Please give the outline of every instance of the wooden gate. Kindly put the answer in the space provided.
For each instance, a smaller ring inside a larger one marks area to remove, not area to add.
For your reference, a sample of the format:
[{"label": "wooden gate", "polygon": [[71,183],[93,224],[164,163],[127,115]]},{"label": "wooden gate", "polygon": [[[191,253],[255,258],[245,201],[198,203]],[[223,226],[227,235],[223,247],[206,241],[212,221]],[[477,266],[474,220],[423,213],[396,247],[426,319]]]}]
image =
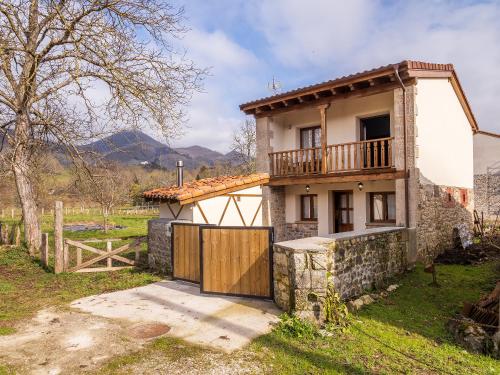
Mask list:
[{"label": "wooden gate", "polygon": [[201,224],[183,223],[172,223],[171,244],[171,259],[173,268],[172,273],[173,279],[183,280],[198,283],[200,282],[200,230]]},{"label": "wooden gate", "polygon": [[273,299],[272,274],[272,249],[273,231],[272,227],[229,227],[207,226],[200,229],[201,245],[201,278],[200,287],[202,293],[209,293]]}]

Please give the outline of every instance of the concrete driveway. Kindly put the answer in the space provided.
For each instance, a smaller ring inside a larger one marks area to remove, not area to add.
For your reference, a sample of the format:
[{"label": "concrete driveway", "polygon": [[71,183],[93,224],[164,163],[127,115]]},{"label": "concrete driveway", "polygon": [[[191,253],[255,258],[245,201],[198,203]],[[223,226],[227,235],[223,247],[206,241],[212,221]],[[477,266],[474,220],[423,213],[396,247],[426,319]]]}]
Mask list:
[{"label": "concrete driveway", "polygon": [[272,329],[272,324],[278,321],[277,316],[282,312],[270,301],[233,297],[206,295],[200,294],[199,286],[178,281],[163,281],[145,286],[122,291],[87,297],[74,301],[70,306],[97,316],[115,319],[124,319],[131,322],[146,323],[157,323],[169,325],[170,329],[168,334],[196,344],[206,345],[229,352],[243,347],[253,339],[268,332]]}]

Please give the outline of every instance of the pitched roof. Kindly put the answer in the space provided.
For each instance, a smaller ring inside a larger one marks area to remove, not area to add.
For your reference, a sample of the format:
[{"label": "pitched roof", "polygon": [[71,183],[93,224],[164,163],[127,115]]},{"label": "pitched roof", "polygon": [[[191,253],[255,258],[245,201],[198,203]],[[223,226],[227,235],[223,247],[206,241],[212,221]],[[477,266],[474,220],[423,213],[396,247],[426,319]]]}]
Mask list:
[{"label": "pitched roof", "polygon": [[254,173],[256,174],[233,176],[221,176],[196,180],[186,183],[180,187],[176,186],[171,186],[154,189],[143,193],[144,198],[151,200],[155,200],[177,202],[182,205],[226,194],[232,192],[264,184],[269,181],[269,175],[266,173]]},{"label": "pitched roof", "polygon": [[252,114],[256,116],[262,116],[271,115],[280,111],[287,111],[307,105],[320,104],[370,90],[385,90],[393,89],[399,85],[395,75],[396,71],[404,82],[408,82],[417,78],[449,78],[474,131],[478,131],[478,126],[462,87],[455,72],[453,64],[441,64],[417,61],[406,60],[399,63],[391,64],[341,77],[315,84],[299,88],[286,92],[254,100],[240,105],[240,109],[247,114]]}]

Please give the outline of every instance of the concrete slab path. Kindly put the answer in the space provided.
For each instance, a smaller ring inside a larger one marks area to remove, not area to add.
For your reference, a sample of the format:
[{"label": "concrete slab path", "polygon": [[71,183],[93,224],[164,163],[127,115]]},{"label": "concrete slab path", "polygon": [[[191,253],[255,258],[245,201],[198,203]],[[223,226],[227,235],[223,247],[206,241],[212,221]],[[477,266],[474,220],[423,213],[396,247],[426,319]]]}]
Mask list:
[{"label": "concrete slab path", "polygon": [[278,321],[278,315],[282,312],[270,301],[234,297],[207,295],[200,294],[199,286],[178,281],[163,281],[141,287],[83,298],[72,302],[71,307],[99,316],[115,319],[125,319],[132,322],[153,322],[166,324],[171,328],[168,334],[196,344],[206,345],[229,352],[243,347],[253,339],[268,332],[272,329],[272,324]]}]

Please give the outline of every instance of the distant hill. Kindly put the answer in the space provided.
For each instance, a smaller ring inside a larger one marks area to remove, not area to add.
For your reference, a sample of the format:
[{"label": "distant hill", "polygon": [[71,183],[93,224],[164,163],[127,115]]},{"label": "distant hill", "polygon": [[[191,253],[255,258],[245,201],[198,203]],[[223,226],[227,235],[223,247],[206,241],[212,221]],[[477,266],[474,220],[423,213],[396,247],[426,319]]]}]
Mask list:
[{"label": "distant hill", "polygon": [[99,154],[108,160],[117,162],[128,165],[134,165],[145,164],[165,168],[175,168],[177,160],[182,160],[186,168],[193,169],[203,165],[212,166],[217,162],[230,162],[235,165],[239,163],[238,154],[233,151],[225,155],[219,152],[197,145],[181,148],[172,148],[154,139],[145,133],[138,131],[122,131],[103,139],[84,146],[82,146],[82,150]]}]

